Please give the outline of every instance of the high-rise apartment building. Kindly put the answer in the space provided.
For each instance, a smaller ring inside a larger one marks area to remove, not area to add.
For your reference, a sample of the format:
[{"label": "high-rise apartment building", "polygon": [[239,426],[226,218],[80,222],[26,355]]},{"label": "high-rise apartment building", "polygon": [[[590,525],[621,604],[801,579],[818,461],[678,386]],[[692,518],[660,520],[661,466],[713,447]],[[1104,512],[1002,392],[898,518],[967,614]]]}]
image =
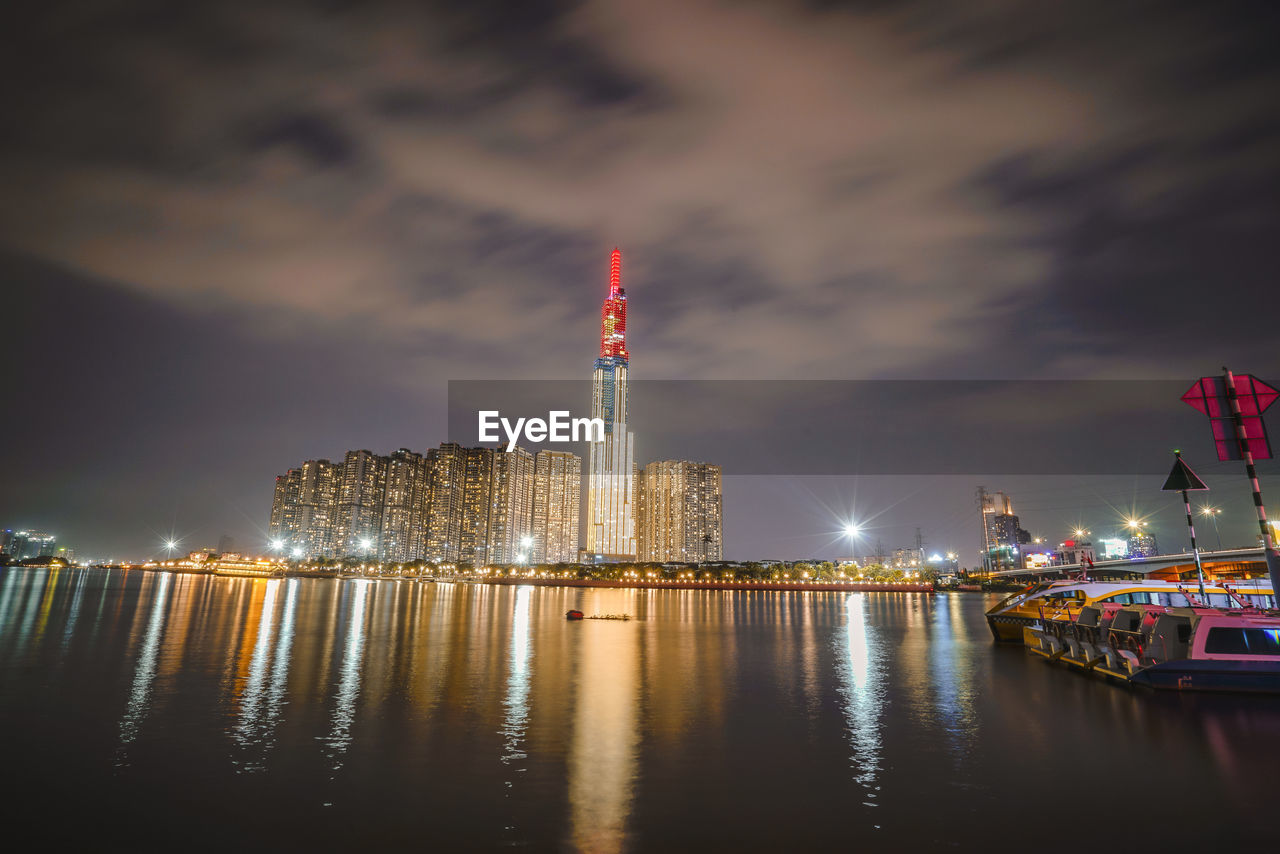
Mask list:
[{"label": "high-rise apartment building", "polygon": [[600,353],[594,364],[591,411],[591,418],[600,418],[604,424],[604,440],[590,443],[589,456],[586,550],[595,560],[632,559],[637,555],[635,522],[634,437],[628,430],[628,384],[629,354],[626,347],[626,323],[627,301],[620,277],[621,255],[616,247],[611,254],[609,294],[602,306]]},{"label": "high-rise apartment building", "polygon": [[466,459],[465,450],[456,443],[447,442],[428,451],[427,458],[430,480],[426,511],[424,559],[437,562],[457,562],[460,556]]},{"label": "high-rise apartment building", "polygon": [[720,467],[712,464],[683,461],[660,461],[648,464],[640,471],[638,491],[640,560],[645,561],[701,562],[722,560],[723,552],[722,527],[722,475]]},{"label": "high-rise apartment building", "polygon": [[532,551],[532,523],[535,473],[535,457],[527,449],[517,446],[510,451],[494,450],[490,495],[492,502],[489,517],[487,542],[488,562],[500,564],[529,562]]},{"label": "high-rise apartment building", "polygon": [[391,454],[387,461],[385,496],[382,511],[382,531],[379,554],[384,560],[405,561],[422,559],[425,547],[424,524],[429,492],[429,469],[426,458],[421,454],[402,448]]},{"label": "high-rise apartment building", "polygon": [[463,485],[460,530],[459,561],[478,567],[490,562],[489,532],[495,501],[493,490],[495,455],[501,453],[492,448],[477,447],[463,449]]},{"label": "high-rise apartment building", "polygon": [[537,453],[535,459],[532,529],[533,544],[530,563],[576,562],[578,558],[582,459],[574,453],[543,450]]},{"label": "high-rise apartment building", "polygon": [[327,557],[335,554],[334,527],[342,468],[325,459],[306,461],[300,471],[298,532],[295,542],[291,547],[291,553],[311,557]]},{"label": "high-rise apartment building", "polygon": [[341,471],[337,513],[334,528],[334,547],[337,556],[375,556],[379,553],[388,459],[367,450],[347,451]]},{"label": "high-rise apartment building", "polygon": [[277,476],[269,525],[269,535],[271,540],[280,543],[283,548],[291,549],[296,545],[301,529],[301,503],[302,469],[291,469],[284,475]]}]

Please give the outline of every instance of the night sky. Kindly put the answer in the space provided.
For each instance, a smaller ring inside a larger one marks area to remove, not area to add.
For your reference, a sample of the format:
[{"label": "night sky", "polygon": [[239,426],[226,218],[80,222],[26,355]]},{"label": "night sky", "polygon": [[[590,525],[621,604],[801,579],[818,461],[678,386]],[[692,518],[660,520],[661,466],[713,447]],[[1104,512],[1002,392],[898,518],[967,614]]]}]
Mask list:
[{"label": "night sky", "polygon": [[[1280,383],[1280,8],[1273,3],[735,2],[200,3],[196,2],[43,2],[8,11],[0,67],[0,261],[5,339],[0,527],[49,529],[84,556],[150,556],[170,531],[195,548],[230,533],[247,551],[262,547],[274,476],[310,457],[339,458],[347,448],[426,450],[446,438],[446,383],[463,379],[586,379],[596,352],[609,249],[622,247],[633,379],[1098,379],[1191,381],[1224,365]],[[1149,513],[1164,546],[1182,545],[1178,505],[1149,471],[1102,475],[1090,459],[1078,475],[1037,476],[1035,463],[962,475],[728,477],[725,489],[727,557],[798,557],[848,552],[833,533],[855,514],[889,547],[909,545],[919,524],[931,548],[975,552],[980,534],[972,494],[977,484],[1010,492],[1027,528],[1056,541],[1078,522],[1102,532],[1125,512]],[[1250,499],[1238,464],[1212,463],[1207,426],[1175,397],[1166,403],[1170,428],[1223,507],[1223,539],[1251,543]],[[1264,463],[1263,488],[1280,511],[1280,467]],[[1098,421],[1099,447],[1129,429],[1123,417]],[[1045,445],[1046,471],[1062,472],[1065,449]],[[832,447],[857,440],[833,418]],[[1008,414],[992,408],[992,430],[1011,429]],[[637,412],[640,462],[647,462],[643,419]],[[784,423],[787,413],[763,409],[760,420]]]}]

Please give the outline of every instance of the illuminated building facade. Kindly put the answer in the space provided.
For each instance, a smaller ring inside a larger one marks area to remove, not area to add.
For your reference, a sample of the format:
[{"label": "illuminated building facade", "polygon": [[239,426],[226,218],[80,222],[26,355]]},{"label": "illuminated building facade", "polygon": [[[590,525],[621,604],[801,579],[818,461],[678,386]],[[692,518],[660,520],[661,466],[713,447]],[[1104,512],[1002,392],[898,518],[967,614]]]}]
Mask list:
[{"label": "illuminated building facade", "polygon": [[1152,557],[1159,554],[1157,542],[1153,534],[1143,531],[1135,531],[1127,537],[1127,551],[1129,557]]},{"label": "illuminated building facade", "polygon": [[1029,544],[1031,539],[1029,533],[1020,527],[1020,518],[1014,514],[1010,497],[1002,492],[988,493],[980,488],[978,496],[983,525],[984,556],[990,569],[1022,567],[1022,545]]},{"label": "illuminated building facade", "polygon": [[600,353],[594,364],[592,392],[591,416],[604,422],[604,440],[590,443],[589,457],[586,550],[596,560],[634,559],[638,553],[635,525],[634,436],[628,430],[628,382],[629,354],[626,348],[626,321],[627,299],[621,284],[621,254],[615,247],[611,256],[609,294],[602,306]]},{"label": "illuminated building facade", "polygon": [[393,453],[387,460],[385,495],[382,512],[382,533],[380,545],[380,557],[392,561],[420,560],[425,547],[424,524],[429,488],[429,470],[425,456],[403,448]]},{"label": "illuminated building facade", "polygon": [[478,447],[463,449],[463,486],[458,555],[457,560],[474,565],[483,565],[489,562],[489,539],[490,519],[494,505],[493,480],[495,460],[495,450],[491,448]]},{"label": "illuminated building facade", "polygon": [[356,450],[347,452],[342,466],[334,538],[334,546],[337,556],[374,556],[378,554],[381,536],[383,503],[385,499],[387,459],[367,450]]},{"label": "illuminated building facade", "polygon": [[712,464],[686,461],[660,461],[647,464],[639,475],[638,495],[639,515],[639,559],[648,562],[701,562],[722,560],[723,550],[722,523],[722,473],[720,467]]},{"label": "illuminated building facade", "polygon": [[578,455],[568,452],[541,450],[535,457],[532,533],[533,543],[530,563],[576,562],[578,558],[582,460]]},{"label": "illuminated building facade", "polygon": [[466,456],[464,449],[456,443],[448,442],[428,451],[427,462],[430,474],[425,538],[424,559],[437,562],[454,562],[460,559]]},{"label": "illuminated building facade", "polygon": [[334,552],[334,523],[337,510],[337,501],[342,469],[326,459],[306,461],[301,468],[299,494],[299,526],[296,541],[290,545],[290,553],[299,556],[332,556]]},{"label": "illuminated building facade", "polygon": [[492,480],[490,489],[491,499],[487,541],[489,562],[503,564],[529,561],[532,549],[525,541],[531,539],[535,472],[535,457],[527,449],[517,446],[510,451],[498,450],[493,452]]}]

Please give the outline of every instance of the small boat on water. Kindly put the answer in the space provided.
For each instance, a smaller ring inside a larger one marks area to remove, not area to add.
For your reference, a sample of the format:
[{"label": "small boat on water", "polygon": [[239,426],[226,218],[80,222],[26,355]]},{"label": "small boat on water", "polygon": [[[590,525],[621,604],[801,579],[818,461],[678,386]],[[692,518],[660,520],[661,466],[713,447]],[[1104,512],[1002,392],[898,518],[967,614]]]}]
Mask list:
[{"label": "small boat on water", "polygon": [[577,609],[566,612],[566,619],[570,621],[574,621],[586,619],[595,620],[604,620],[627,621],[632,619],[631,615],[627,614],[598,614],[587,616],[581,611]]},{"label": "small boat on water", "polygon": [[[1023,640],[1023,628],[1051,620],[1073,621],[1085,607],[1101,608],[1106,602],[1118,605],[1147,604],[1189,608],[1193,604],[1184,591],[1185,581],[1158,579],[1118,581],[1052,580],[1038,583],[1005,598],[986,612],[988,623],[996,642],[1019,642]],[[1238,599],[1258,609],[1275,608],[1277,602],[1270,579],[1236,580],[1206,580],[1206,606],[1228,609],[1235,607]]]},{"label": "small boat on water", "polygon": [[1104,603],[1101,608],[1087,606],[1072,620],[1048,620],[1024,628],[1024,641],[1029,651],[1052,662],[1057,661],[1080,670],[1097,672],[1116,680],[1158,689],[1260,693],[1280,693],[1280,612],[1262,610],[1236,594],[1236,608],[1209,607],[1185,590],[1182,595],[1191,601],[1190,607],[1173,607],[1164,605]]}]

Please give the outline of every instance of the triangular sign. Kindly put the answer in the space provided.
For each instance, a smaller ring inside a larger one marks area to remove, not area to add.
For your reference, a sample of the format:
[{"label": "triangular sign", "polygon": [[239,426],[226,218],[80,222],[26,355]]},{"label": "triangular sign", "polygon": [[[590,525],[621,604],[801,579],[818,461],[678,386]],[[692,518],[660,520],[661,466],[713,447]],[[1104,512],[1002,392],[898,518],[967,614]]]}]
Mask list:
[{"label": "triangular sign", "polygon": [[1176,454],[1175,463],[1171,472],[1161,491],[1199,491],[1208,490],[1208,488],[1181,458],[1180,454]]}]

